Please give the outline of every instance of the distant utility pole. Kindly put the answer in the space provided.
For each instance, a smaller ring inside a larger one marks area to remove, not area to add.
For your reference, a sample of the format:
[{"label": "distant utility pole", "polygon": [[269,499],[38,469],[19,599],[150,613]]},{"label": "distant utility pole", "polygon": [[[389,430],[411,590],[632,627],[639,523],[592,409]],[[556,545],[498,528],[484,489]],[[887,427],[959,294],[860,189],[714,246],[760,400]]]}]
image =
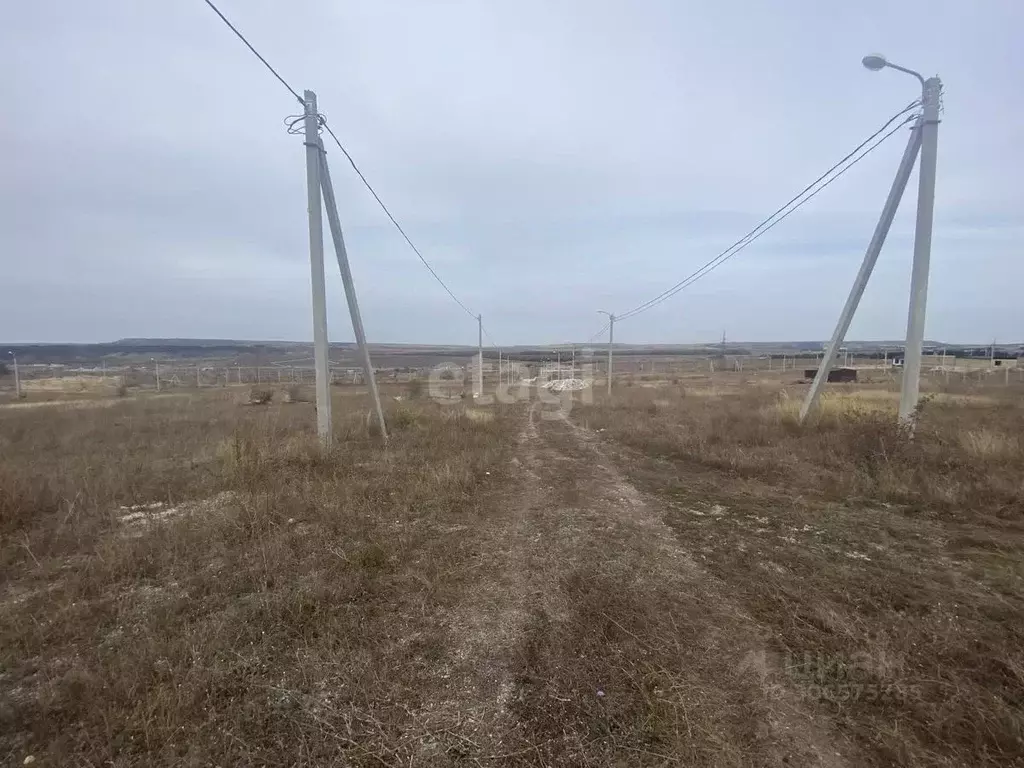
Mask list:
[{"label": "distant utility pole", "polygon": [[609,319],[609,331],[607,360],[607,393],[610,399],[612,392],[613,360],[613,350],[614,330],[615,314],[599,309],[598,313],[607,315]]},{"label": "distant utility pole", "polygon": [[197,389],[201,387],[201,369],[199,363],[196,366],[196,383]]},{"label": "distant utility pole", "polygon": [[478,314],[477,318],[478,322],[478,340],[477,383],[476,388],[478,397],[482,397],[483,393],[483,339],[482,314]]},{"label": "distant utility pole", "polygon": [[328,165],[321,141],[319,147],[321,155],[321,182],[328,219],[338,263],[342,278],[354,333],[359,351],[365,379],[372,398],[383,442],[387,443],[387,431],[373,365],[371,360],[345,244]]},{"label": "distant utility pole", "polygon": [[15,394],[17,399],[21,399],[21,392],[20,377],[17,358],[13,350],[8,352],[12,359],[15,388]]},{"label": "distant utility pole", "polygon": [[907,184],[919,151],[921,155],[917,217],[906,344],[899,414],[901,423],[912,425],[918,401],[932,230],[936,161],[938,114],[941,92],[941,82],[937,76],[926,80],[918,73],[888,62],[880,55],[864,57],[864,66],[875,71],[887,67],[911,74],[922,84],[922,114],[915,122],[906,148],[861,266],[800,412],[801,423],[816,405],[874,267]]},{"label": "distant utility pole", "polygon": [[304,138],[306,161],[307,199],[311,277],[314,350],[314,361],[316,373],[316,398],[317,432],[323,448],[331,448],[332,432],[329,369],[329,348],[326,305],[321,188],[321,155],[319,135],[319,122],[316,93],[307,89],[304,93]]},{"label": "distant utility pole", "polygon": [[159,365],[159,361],[152,357],[151,360],[154,364],[155,378],[156,390],[158,393],[161,389],[161,385]]}]

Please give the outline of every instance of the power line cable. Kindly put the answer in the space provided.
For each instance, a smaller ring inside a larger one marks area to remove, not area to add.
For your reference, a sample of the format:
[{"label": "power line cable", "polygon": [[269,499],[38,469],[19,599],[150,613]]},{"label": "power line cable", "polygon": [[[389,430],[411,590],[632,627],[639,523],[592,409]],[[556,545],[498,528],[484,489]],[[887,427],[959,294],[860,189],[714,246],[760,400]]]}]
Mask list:
[{"label": "power line cable", "polygon": [[915,119],[915,116],[911,116],[891,130],[877,142],[806,197],[755,235],[736,247],[730,252],[724,252],[676,285],[658,298],[616,319],[627,319],[643,312],[667,300],[702,277],[709,273],[744,249],[805,204],[839,178],[857,163],[907,123]]},{"label": "power line cable", "polygon": [[217,7],[211,0],[204,0],[207,4],[229,28],[247,47],[274,76],[300,103],[304,104],[304,101],[298,93],[274,68],[254,47]]},{"label": "power line cable", "polygon": [[606,331],[610,328],[610,323],[606,323],[602,328],[587,339],[587,343],[594,341]]},{"label": "power line cable", "polygon": [[[475,319],[477,317],[451,290],[426,259],[385,204],[326,121],[323,115],[318,115],[318,119],[344,155],[364,185],[416,255],[434,278],[457,304],[468,314]],[[217,7],[211,0],[203,0],[274,76],[305,107],[305,101],[297,92],[255,48]],[[295,119],[289,126],[289,132],[297,132]]]},{"label": "power line cable", "polygon": [[443,280],[423,255],[419,248],[415,245],[404,229],[382,200],[328,124],[324,118],[320,120],[328,133],[335,142],[365,186],[415,254],[434,278],[455,302],[468,314],[476,320],[477,315],[470,310],[454,293]]},{"label": "power line cable", "polygon": [[[848,154],[760,223],[748,233],[690,275],[655,297],[631,309],[616,316],[617,320],[627,319],[645,311],[663,302],[722,264],[805,204],[871,152],[907,123],[917,118],[915,114],[907,117],[857,157],[858,153],[897,120],[919,104],[916,100],[891,117],[875,132]],[[849,164],[837,171],[849,160]]]}]

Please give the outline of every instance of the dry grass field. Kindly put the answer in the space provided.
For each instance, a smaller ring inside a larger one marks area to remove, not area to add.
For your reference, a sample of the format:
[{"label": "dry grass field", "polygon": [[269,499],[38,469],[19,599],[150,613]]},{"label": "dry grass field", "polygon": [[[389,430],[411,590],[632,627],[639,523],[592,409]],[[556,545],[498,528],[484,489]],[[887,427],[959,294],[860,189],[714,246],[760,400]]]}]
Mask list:
[{"label": "dry grass field", "polygon": [[662,390],[633,385],[617,392],[614,402],[574,409],[573,418],[602,437],[636,486],[661,501],[666,520],[698,561],[762,631],[768,668],[773,664],[782,681],[811,696],[844,737],[866,750],[857,762],[884,765],[1017,765],[1024,756],[1024,387],[978,389],[937,383],[924,395],[919,430],[912,441],[893,422],[899,392],[885,388],[839,386],[826,397],[819,416],[803,429],[795,422],[803,389],[764,382],[757,388],[734,380],[709,397],[706,384]]},{"label": "dry grass field", "polygon": [[803,388],[775,373],[692,373],[622,376],[610,403],[601,389],[566,413],[536,399],[505,406],[441,405],[404,386],[386,391],[391,440],[385,451],[368,420],[366,395],[335,390],[336,447],[324,456],[312,436],[313,406],[304,402],[249,406],[241,388],[107,398],[36,408],[15,404],[0,408],[0,760],[7,764],[61,765],[546,766],[1013,766],[1024,761],[1024,387],[954,380],[930,383],[914,440],[895,426],[892,382],[841,386],[830,392],[813,423],[800,427],[794,418]]}]

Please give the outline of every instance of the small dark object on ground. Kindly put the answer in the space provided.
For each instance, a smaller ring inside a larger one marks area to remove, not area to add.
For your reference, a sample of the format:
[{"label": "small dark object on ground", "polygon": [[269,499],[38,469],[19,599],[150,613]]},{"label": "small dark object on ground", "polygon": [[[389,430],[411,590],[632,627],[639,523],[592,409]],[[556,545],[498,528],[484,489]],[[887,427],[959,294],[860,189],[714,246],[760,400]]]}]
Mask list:
[{"label": "small dark object on ground", "polygon": [[[857,382],[857,370],[853,368],[847,368],[842,367],[830,369],[827,381],[830,383]],[[809,380],[813,380],[817,374],[817,369],[805,369],[804,373],[804,377]]]}]

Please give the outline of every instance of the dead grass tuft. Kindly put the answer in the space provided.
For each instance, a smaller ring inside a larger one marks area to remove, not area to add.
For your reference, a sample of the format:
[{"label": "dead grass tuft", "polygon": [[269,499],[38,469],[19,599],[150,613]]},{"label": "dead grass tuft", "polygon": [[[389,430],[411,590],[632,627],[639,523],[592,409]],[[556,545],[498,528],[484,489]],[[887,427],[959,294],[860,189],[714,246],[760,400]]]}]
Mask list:
[{"label": "dead grass tuft", "polygon": [[1018,436],[990,428],[985,427],[966,431],[960,434],[960,443],[964,451],[975,460],[983,461],[987,459],[997,460],[1021,456],[1021,450]]}]

